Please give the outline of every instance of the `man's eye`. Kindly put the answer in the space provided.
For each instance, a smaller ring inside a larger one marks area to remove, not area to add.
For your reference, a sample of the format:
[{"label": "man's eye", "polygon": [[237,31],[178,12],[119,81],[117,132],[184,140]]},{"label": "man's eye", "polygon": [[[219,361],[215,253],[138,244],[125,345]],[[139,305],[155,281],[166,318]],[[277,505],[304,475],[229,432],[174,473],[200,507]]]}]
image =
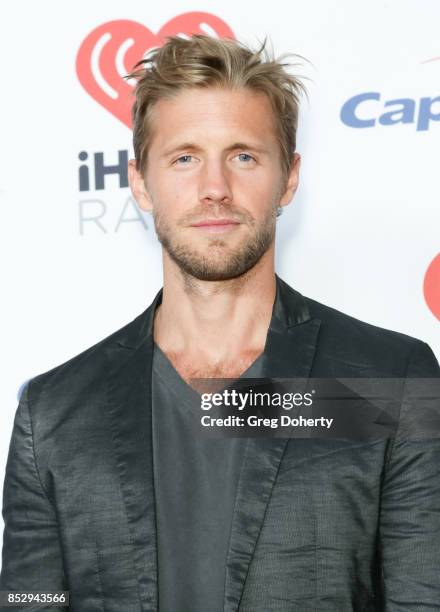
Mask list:
[{"label": "man's eye", "polygon": [[239,160],[244,162],[255,161],[253,157],[250,155],[246,153],[240,153],[239,155],[238,153]]},{"label": "man's eye", "polygon": [[183,155],[176,159],[175,162],[175,163],[180,164],[187,164],[192,158],[192,156],[187,154],[188,155]]}]

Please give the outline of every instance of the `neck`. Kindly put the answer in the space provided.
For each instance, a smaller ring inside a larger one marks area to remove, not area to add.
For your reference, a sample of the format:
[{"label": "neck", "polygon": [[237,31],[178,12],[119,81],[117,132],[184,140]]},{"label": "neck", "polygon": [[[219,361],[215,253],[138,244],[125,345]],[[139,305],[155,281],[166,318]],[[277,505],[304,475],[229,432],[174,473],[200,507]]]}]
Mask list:
[{"label": "neck", "polygon": [[225,281],[203,281],[184,275],[174,262],[164,252],[164,281],[162,302],[157,310],[154,325],[154,339],[167,354],[192,356],[199,361],[217,363],[246,355],[255,356],[263,351],[271,318],[276,291],[273,250],[269,249],[255,266],[246,273],[238,278]]}]

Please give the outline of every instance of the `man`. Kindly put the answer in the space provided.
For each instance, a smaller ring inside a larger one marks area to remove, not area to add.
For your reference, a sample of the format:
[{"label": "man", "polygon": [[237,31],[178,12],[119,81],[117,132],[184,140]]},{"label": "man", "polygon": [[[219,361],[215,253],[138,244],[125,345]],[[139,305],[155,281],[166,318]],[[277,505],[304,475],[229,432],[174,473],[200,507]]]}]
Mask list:
[{"label": "man", "polygon": [[[129,162],[130,187],[140,207],[151,212],[163,251],[164,286],[150,306],[129,324],[65,363],[31,380],[23,393],[16,414],[5,480],[3,517],[5,524],[1,589],[9,591],[69,590],[71,611],[253,612],[284,611],[420,611],[440,609],[440,442],[436,436],[418,441],[399,436],[360,441],[334,439],[257,437],[208,439],[192,434],[188,418],[199,397],[191,384],[192,378],[437,378],[440,372],[431,348],[417,339],[374,327],[300,295],[274,274],[274,240],[277,216],[297,190],[300,161],[295,145],[300,82],[285,71],[281,63],[232,41],[195,36],[188,40],[171,38],[130,75],[137,79],[133,133],[136,159]],[[403,419],[409,402],[404,388],[400,414]]]}]

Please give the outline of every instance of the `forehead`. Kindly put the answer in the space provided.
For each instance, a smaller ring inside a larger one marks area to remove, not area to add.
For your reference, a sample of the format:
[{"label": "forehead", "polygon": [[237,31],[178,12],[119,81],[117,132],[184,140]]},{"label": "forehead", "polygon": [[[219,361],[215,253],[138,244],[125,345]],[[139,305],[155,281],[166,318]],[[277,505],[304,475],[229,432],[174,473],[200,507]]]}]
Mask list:
[{"label": "forehead", "polygon": [[254,142],[268,146],[277,146],[276,127],[274,115],[269,99],[264,93],[242,88],[233,90],[218,87],[214,88],[198,88],[184,89],[172,97],[160,99],[153,107],[150,119],[151,136],[150,147],[154,146],[160,149],[167,147],[174,141],[187,140],[214,143],[218,146],[225,145],[231,140],[243,140],[250,139]]}]

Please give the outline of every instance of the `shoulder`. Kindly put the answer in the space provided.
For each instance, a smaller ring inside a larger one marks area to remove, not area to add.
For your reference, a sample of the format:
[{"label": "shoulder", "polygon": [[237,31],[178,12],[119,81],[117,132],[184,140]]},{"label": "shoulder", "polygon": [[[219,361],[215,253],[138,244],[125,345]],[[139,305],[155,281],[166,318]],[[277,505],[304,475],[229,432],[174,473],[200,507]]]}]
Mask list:
[{"label": "shoulder", "polygon": [[319,337],[321,358],[332,359],[335,363],[342,362],[350,366],[351,370],[363,375],[397,377],[406,376],[415,363],[425,362],[426,367],[420,368],[429,376],[431,371],[433,376],[439,376],[438,363],[430,347],[421,339],[396,331],[371,324],[310,298],[303,296],[308,308],[311,318],[320,320],[321,324]]},{"label": "shoulder", "polygon": [[109,350],[123,343],[128,339],[139,333],[140,328],[145,321],[148,309],[131,321],[92,345],[85,348],[84,350],[50,369],[35,376],[26,383],[23,390],[27,390],[27,396],[30,402],[55,390],[58,396],[65,394],[72,394],[73,389],[79,391],[85,387],[93,385],[96,387],[100,380],[104,378],[108,364],[108,358]]},{"label": "shoulder", "polygon": [[330,306],[326,305],[308,297],[304,297],[310,313],[311,317],[320,319],[323,323],[325,332],[330,332],[341,334],[348,334],[351,339],[357,338],[361,341],[377,341],[386,345],[388,343],[393,346],[404,346],[411,347],[422,340],[409,335],[375,325],[357,318]]}]

